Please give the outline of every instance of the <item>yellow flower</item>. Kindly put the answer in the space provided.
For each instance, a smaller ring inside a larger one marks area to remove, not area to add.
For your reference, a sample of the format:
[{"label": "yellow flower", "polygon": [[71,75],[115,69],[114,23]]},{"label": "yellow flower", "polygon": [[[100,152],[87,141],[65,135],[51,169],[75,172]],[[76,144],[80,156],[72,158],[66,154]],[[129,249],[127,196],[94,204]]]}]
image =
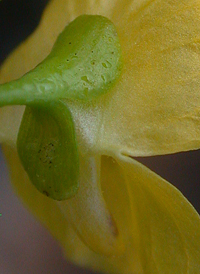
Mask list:
[{"label": "yellow flower", "polygon": [[124,64],[121,76],[118,81],[108,93],[90,102],[69,101],[68,106],[73,116],[80,154],[80,189],[74,197],[66,201],[58,202],[42,195],[31,184],[18,158],[16,150],[16,139],[24,108],[20,106],[14,107],[3,107],[0,111],[0,141],[3,145],[5,154],[11,167],[12,180],[15,188],[26,204],[60,242],[68,258],[77,264],[108,273],[138,274],[143,273],[185,273],[198,274],[200,267],[200,219],[195,210],[177,189],[132,158],[136,156],[148,156],[172,153],[200,148],[200,100],[199,83],[200,59],[199,55],[200,11],[200,2],[193,0],[170,1],[124,0],[73,1],[69,0],[53,0],[47,7],[39,27],[6,61],[0,73],[1,82],[6,82],[18,78],[41,62],[49,53],[58,35],[62,31],[66,24],[82,14],[98,14],[108,17],[115,25],[119,36]]}]

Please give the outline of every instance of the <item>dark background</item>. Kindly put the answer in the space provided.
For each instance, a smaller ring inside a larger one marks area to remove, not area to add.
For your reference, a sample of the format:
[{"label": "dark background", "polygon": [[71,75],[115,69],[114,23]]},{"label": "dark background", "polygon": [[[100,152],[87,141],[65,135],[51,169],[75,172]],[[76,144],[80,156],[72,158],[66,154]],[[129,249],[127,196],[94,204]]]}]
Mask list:
[{"label": "dark background", "polygon": [[0,64],[7,55],[17,44],[28,36],[35,28],[38,24],[43,10],[45,6],[48,2],[48,0],[1,0],[0,3]]},{"label": "dark background", "polygon": [[[18,273],[25,274],[41,274],[68,273],[72,274],[79,273],[85,274],[92,273],[74,266],[64,260],[60,249],[56,242],[48,233],[27,211],[12,191],[2,153],[0,152],[0,212],[2,215],[0,218],[0,274],[14,274]],[[0,65],[12,49],[21,41],[31,33],[37,25],[41,16],[43,9],[49,0],[11,0],[2,0],[0,3]],[[142,158],[137,159],[179,188],[182,192],[200,213],[200,174],[199,167],[200,151],[192,151],[194,152],[181,153],[165,156]]]}]

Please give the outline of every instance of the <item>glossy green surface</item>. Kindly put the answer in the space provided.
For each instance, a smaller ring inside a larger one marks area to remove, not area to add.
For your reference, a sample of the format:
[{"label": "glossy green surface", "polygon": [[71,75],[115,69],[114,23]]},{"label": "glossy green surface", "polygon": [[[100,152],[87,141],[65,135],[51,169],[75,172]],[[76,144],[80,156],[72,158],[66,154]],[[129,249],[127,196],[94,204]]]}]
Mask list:
[{"label": "glossy green surface", "polygon": [[38,102],[46,102],[58,99],[77,99],[90,100],[94,97],[106,93],[120,75],[122,66],[121,53],[119,41],[115,27],[107,18],[100,16],[82,15],[70,23],[59,36],[49,56],[33,70],[28,73],[19,79],[0,86],[0,106],[17,104],[34,105]]},{"label": "glossy green surface", "polygon": [[73,122],[70,112],[62,102],[52,103],[48,108],[34,107],[27,107],[24,114],[18,135],[17,146],[20,159],[31,181],[40,192],[56,200],[63,200],[72,196],[77,192],[78,186],[79,164],[78,154]]}]

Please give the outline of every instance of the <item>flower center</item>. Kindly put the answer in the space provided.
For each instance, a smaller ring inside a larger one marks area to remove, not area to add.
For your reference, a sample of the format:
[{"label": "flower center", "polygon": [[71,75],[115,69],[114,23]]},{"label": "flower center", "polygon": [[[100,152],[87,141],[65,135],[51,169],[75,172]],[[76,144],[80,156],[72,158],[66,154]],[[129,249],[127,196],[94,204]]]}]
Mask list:
[{"label": "flower center", "polygon": [[20,128],[17,142],[18,152],[22,163],[31,181],[40,192],[56,200],[64,200],[74,196],[78,189],[79,175],[79,159],[73,119],[66,102],[68,99],[73,100],[90,100],[108,92],[119,76],[121,71],[122,65],[120,45],[116,30],[113,24],[106,18],[102,16],[82,15],[69,24],[59,36],[51,52],[44,61],[31,71],[19,79],[0,86],[0,106],[11,105],[27,105]]}]

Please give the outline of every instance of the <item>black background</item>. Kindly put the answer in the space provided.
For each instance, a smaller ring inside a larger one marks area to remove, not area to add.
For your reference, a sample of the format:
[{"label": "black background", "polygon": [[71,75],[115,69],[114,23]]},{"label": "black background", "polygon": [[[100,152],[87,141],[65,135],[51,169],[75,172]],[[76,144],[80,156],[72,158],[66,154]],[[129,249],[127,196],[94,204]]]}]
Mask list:
[{"label": "black background", "polygon": [[28,36],[35,28],[38,24],[43,10],[48,1],[49,0],[1,0],[0,3],[0,61],[1,63],[6,56],[17,44]]}]

